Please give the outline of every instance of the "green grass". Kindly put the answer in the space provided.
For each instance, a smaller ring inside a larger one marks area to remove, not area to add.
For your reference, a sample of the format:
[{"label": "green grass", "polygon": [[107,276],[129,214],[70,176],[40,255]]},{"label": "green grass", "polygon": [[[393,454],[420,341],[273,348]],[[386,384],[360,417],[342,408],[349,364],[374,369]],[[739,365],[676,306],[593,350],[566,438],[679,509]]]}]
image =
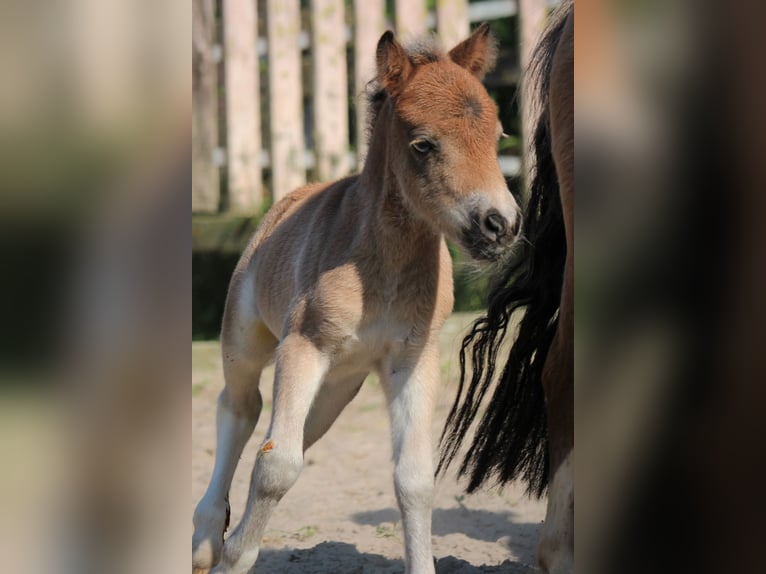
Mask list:
[{"label": "green grass", "polygon": [[392,538],[396,537],[396,524],[390,524],[381,524],[376,527],[376,537],[381,538]]},{"label": "green grass", "polygon": [[207,380],[203,380],[192,385],[192,395],[193,397],[198,396],[200,395],[209,381]]},{"label": "green grass", "polygon": [[318,533],[318,526],[308,525],[300,528],[299,530],[292,534],[292,538],[296,539],[300,541],[304,541],[310,539]]}]

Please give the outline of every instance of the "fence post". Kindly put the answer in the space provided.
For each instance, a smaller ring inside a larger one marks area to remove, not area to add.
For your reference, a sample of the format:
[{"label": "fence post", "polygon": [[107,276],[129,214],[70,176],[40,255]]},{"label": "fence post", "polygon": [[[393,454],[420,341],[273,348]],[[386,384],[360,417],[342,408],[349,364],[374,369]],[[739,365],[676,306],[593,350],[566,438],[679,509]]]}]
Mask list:
[{"label": "fence post", "polygon": [[423,35],[428,31],[427,24],[427,12],[425,0],[396,0],[395,7],[395,15],[396,33],[398,38],[406,41]]},{"label": "fence post", "polygon": [[[519,13],[521,50],[520,51],[520,67],[522,74],[522,86],[526,83],[525,77],[533,51],[545,26],[547,0],[517,0]],[[531,152],[534,109],[532,107],[528,97],[528,90],[523,89],[520,109],[522,128],[522,172],[527,184],[522,187],[525,197],[528,193],[528,185],[530,181],[530,167],[528,159]]]},{"label": "fence post", "polygon": [[262,204],[260,157],[261,140],[260,131],[259,88],[259,73],[256,43],[257,33],[257,13],[254,0],[223,0],[226,98],[228,192],[229,206],[232,211],[254,213]]},{"label": "fence post", "polygon": [[270,133],[271,141],[272,196],[275,202],[297,187],[305,183],[303,119],[303,93],[301,77],[301,55],[298,39],[300,31],[300,9],[299,0],[268,0],[267,7],[268,32]]},{"label": "fence post", "polygon": [[362,168],[368,145],[367,138],[367,109],[366,86],[369,81],[373,79],[376,72],[375,63],[375,52],[378,41],[385,29],[384,0],[354,0],[353,6],[354,12],[354,96],[356,104],[357,164],[359,172]]},{"label": "fence post", "polygon": [[217,110],[217,81],[216,64],[213,57],[213,48],[215,41],[215,18],[213,0],[193,0],[192,73],[192,211],[214,212],[218,210],[220,190],[219,172],[214,160],[214,151],[217,147],[218,133]]},{"label": "fence post", "polygon": [[521,64],[522,70],[526,70],[531,58],[532,51],[536,45],[545,26],[548,2],[547,0],[517,0],[519,13],[521,32]]},{"label": "fence post", "polygon": [[468,15],[468,0],[438,0],[436,5],[437,27],[437,31],[446,50],[450,49],[468,36],[470,29]]},{"label": "fence post", "polygon": [[311,11],[313,41],[312,50],[314,129],[314,145],[316,157],[317,177],[323,181],[336,179],[348,173],[348,151],[349,143],[346,52],[344,0],[312,0]]}]

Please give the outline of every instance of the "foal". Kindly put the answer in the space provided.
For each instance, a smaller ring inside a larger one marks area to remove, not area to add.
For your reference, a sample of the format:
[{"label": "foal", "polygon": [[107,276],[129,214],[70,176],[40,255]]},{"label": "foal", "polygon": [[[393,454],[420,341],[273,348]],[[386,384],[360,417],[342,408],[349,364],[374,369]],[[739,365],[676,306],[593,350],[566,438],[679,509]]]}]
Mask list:
[{"label": "foal", "polygon": [[[222,346],[225,386],[218,403],[216,460],[210,484],[194,515],[193,568],[229,574],[252,571],[268,517],[301,472],[304,451],[320,438],[357,393],[369,371],[377,371],[387,399],[392,431],[395,490],[403,521],[406,571],[411,574],[432,574],[431,509],[434,477],[431,426],[439,375],[437,336],[453,305],[451,262],[444,236],[460,244],[476,259],[497,259],[509,250],[519,232],[520,213],[497,163],[496,145],[501,132],[495,105],[479,81],[494,62],[494,45],[486,23],[447,54],[432,46],[405,51],[389,31],[380,38],[376,51],[377,75],[371,100],[371,142],[363,173],[331,184],[308,185],[291,193],[270,210],[242,256],[230,282],[222,330]],[[254,468],[244,517],[224,544],[223,535],[228,519],[227,496],[238,459],[258,420],[262,405],[259,383],[260,371],[273,359],[276,363],[272,420]]]}]

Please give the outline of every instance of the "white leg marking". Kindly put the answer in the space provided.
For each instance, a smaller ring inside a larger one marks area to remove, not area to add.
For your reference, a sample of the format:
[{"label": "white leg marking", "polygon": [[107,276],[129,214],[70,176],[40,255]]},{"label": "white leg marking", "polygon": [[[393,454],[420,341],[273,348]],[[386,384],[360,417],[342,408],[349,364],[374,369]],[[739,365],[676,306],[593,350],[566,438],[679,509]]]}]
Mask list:
[{"label": "white leg marking", "polygon": [[434,568],[431,538],[431,518],[434,484],[433,451],[431,436],[431,424],[434,407],[435,387],[438,383],[438,352],[434,349],[425,349],[414,368],[401,370],[391,375],[385,383],[390,412],[395,469],[394,474],[395,491],[402,516],[405,542],[405,562],[407,574],[434,574]]},{"label": "white leg marking", "polygon": [[197,506],[194,515],[194,533],[192,543],[192,564],[194,568],[207,569],[212,568],[220,558],[223,545],[223,535],[228,515],[228,506],[227,497],[238,461],[245,445],[252,434],[259,414],[249,417],[235,415],[228,407],[222,393],[218,404],[216,420],[217,426],[217,444],[214,469],[210,482],[205,494]]},{"label": "white leg marking", "polygon": [[537,551],[537,559],[544,571],[550,574],[572,574],[574,570],[574,486],[573,482],[574,450],[572,450],[557,470],[550,488],[546,516]]}]

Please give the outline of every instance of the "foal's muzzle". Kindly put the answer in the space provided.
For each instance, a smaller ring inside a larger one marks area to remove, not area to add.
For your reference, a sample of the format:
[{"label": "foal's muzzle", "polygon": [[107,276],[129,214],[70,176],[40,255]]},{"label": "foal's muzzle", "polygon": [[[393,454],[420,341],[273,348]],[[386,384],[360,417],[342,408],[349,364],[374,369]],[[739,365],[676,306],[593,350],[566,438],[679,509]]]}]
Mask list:
[{"label": "foal's muzzle", "polygon": [[502,256],[514,242],[519,235],[521,224],[520,214],[516,213],[509,219],[495,208],[491,208],[482,213],[476,212],[471,215],[469,227],[463,233],[463,243],[474,259],[493,260]]}]

